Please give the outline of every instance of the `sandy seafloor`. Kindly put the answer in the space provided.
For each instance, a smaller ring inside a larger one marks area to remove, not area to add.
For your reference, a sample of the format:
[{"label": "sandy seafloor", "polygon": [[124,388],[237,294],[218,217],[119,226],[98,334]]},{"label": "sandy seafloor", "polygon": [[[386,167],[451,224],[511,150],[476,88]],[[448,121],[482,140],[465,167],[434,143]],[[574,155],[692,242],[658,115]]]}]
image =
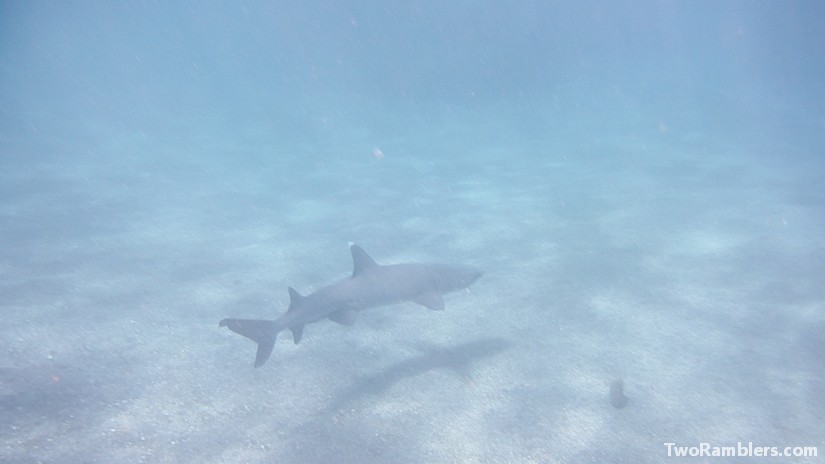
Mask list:
[{"label": "sandy seafloor", "polygon": [[[667,460],[663,443],[731,445],[749,441],[762,446],[816,446],[825,453],[825,251],[820,122],[804,121],[797,137],[782,133],[772,138],[651,123],[607,126],[586,119],[543,137],[520,134],[514,125],[497,125],[495,108],[485,115],[458,114],[413,126],[406,121],[384,133],[330,128],[319,144],[292,143],[265,120],[245,133],[204,131],[175,145],[168,133],[138,128],[129,133],[98,126],[47,156],[8,158],[2,173],[0,292],[4,326],[0,343],[0,459],[4,463],[338,462],[450,463],[661,462]],[[467,291],[449,295],[444,313],[409,304],[368,310],[352,328],[326,321],[308,326],[298,347],[283,333],[268,364],[253,369],[254,343],[217,326],[223,317],[275,318],[286,309],[288,285],[306,293],[350,273],[349,242],[357,242],[382,263],[434,260],[478,265],[487,273]],[[614,379],[623,379],[630,404],[617,410],[607,400]],[[745,457],[711,462],[756,462]],[[769,462],[817,462],[778,458]]]}]

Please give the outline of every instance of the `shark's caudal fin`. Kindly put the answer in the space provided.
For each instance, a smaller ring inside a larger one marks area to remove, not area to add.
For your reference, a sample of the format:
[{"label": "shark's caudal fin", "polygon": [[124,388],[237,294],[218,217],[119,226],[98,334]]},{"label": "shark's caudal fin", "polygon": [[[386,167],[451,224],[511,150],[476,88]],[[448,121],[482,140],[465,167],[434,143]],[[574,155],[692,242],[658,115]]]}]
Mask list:
[{"label": "shark's caudal fin", "polygon": [[220,327],[226,326],[231,330],[248,338],[258,343],[255,362],[255,368],[263,365],[269,358],[273,349],[276,338],[279,328],[274,320],[233,319],[223,319],[219,324]]}]

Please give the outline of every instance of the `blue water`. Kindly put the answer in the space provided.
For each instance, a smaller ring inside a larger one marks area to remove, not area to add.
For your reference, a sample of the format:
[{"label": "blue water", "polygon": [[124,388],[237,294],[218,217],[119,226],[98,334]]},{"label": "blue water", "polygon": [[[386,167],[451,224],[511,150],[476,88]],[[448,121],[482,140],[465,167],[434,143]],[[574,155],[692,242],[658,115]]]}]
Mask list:
[{"label": "blue water", "polygon": [[[774,462],[818,462],[825,451],[825,46],[825,7],[814,1],[641,1],[633,2],[465,1],[288,1],[264,2],[0,2],[0,461],[11,463],[253,462],[428,463],[481,462],[761,462],[757,457],[669,458],[667,445],[817,447],[819,457],[777,457]],[[381,263],[436,261],[480,266],[486,274],[466,291],[448,295],[443,313],[409,303],[364,311],[351,328],[325,321],[306,326],[300,346],[281,335],[269,364],[253,369],[254,343],[217,326],[223,317],[274,319],[287,310],[289,285],[306,294],[352,272],[348,242],[358,243]],[[626,407],[611,406],[611,384],[623,380]]]}]

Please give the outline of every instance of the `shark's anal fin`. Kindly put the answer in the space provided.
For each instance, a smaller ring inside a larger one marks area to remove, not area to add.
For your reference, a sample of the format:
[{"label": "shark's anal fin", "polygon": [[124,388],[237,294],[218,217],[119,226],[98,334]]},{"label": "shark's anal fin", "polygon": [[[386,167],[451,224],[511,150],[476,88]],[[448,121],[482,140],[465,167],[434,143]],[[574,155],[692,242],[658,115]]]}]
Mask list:
[{"label": "shark's anal fin", "polygon": [[219,324],[220,327],[226,326],[232,331],[242,335],[258,343],[255,362],[255,368],[263,365],[269,358],[272,353],[278,330],[278,326],[274,320],[233,319],[223,319]]},{"label": "shark's anal fin", "polygon": [[434,293],[424,293],[413,300],[414,302],[424,306],[432,310],[436,310],[440,311],[445,309],[445,305],[444,301],[440,294]]},{"label": "shark's anal fin", "polygon": [[332,321],[343,325],[350,326],[354,324],[356,320],[358,311],[353,308],[347,308],[331,313],[327,318]]},{"label": "shark's anal fin", "polygon": [[293,340],[295,345],[299,344],[299,343],[301,339],[304,326],[304,324],[303,324],[291,327],[290,328],[293,336]]}]

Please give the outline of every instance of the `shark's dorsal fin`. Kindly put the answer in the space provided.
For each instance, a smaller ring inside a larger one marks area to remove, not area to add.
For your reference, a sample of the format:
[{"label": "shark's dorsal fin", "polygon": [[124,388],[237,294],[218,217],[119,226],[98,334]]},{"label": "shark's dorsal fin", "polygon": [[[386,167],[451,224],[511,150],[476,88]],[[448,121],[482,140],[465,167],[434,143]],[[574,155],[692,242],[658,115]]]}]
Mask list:
[{"label": "shark's dorsal fin", "polygon": [[290,299],[290,303],[287,312],[291,312],[300,306],[300,302],[305,298],[296,291],[296,290],[291,287],[288,288]]},{"label": "shark's dorsal fin", "polygon": [[378,265],[362,248],[355,244],[351,244],[351,251],[353,259],[353,272],[352,276],[355,277],[367,270]]}]

